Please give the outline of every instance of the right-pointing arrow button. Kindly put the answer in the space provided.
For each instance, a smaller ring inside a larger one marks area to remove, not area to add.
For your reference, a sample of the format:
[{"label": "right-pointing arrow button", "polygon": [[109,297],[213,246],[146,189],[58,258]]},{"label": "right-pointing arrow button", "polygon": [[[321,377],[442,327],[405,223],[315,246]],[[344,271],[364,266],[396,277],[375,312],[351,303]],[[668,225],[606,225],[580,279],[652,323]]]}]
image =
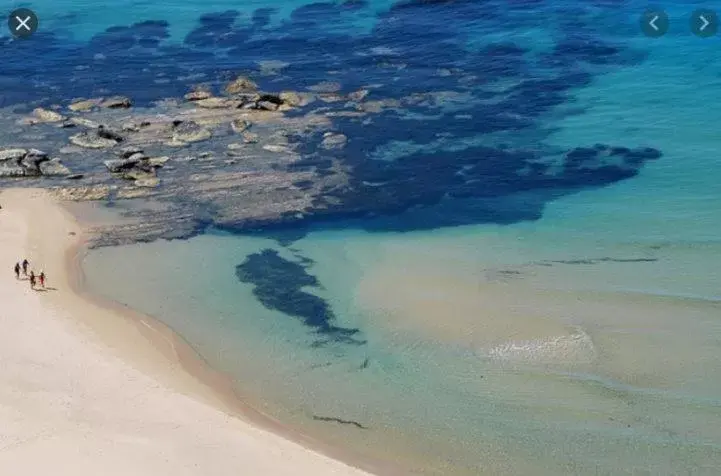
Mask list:
[{"label": "right-pointing arrow button", "polygon": [[710,22],[702,15],[698,17],[702,23],[699,29],[699,31],[703,32],[710,24]]},{"label": "right-pointing arrow button", "polygon": [[702,9],[693,12],[690,19],[690,26],[693,33],[702,38],[708,38],[714,36],[718,31],[718,18],[715,12],[710,10]]}]

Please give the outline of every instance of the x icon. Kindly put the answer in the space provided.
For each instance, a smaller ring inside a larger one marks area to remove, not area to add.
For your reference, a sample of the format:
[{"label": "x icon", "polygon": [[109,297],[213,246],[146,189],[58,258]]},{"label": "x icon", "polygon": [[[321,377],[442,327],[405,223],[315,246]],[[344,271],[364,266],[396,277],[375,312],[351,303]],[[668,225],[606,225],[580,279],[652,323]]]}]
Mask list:
[{"label": "x icon", "polygon": [[28,31],[32,31],[28,23],[31,19],[31,17],[27,16],[24,20],[18,16],[15,16],[16,21],[17,20],[18,24],[15,29],[18,31],[22,28],[24,28]]},{"label": "x icon", "polygon": [[7,19],[8,23],[7,23],[9,31],[17,38],[28,38],[38,29],[38,18],[34,12],[26,8],[21,8],[11,12]]}]

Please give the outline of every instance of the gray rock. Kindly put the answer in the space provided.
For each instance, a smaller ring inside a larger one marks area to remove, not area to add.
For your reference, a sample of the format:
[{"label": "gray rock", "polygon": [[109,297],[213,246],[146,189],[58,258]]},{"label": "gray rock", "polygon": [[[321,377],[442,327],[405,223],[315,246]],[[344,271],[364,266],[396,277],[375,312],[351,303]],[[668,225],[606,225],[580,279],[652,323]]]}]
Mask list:
[{"label": "gray rock", "polygon": [[144,152],[141,148],[133,146],[126,146],[128,147],[124,147],[120,150],[119,155],[123,158],[128,158],[135,154]]},{"label": "gray rock", "polygon": [[343,134],[336,134],[331,132],[324,134],[324,137],[321,143],[321,147],[328,150],[333,150],[342,149],[347,143],[347,137]]},{"label": "gray rock", "polygon": [[174,142],[178,142],[189,143],[203,141],[209,139],[212,135],[211,131],[192,121],[185,121],[178,124],[173,127],[173,136],[172,138]]},{"label": "gray rock", "polygon": [[273,102],[269,101],[258,101],[257,104],[257,108],[260,109],[270,111],[276,111],[279,107],[279,105]]},{"label": "gray rock", "polygon": [[283,104],[286,104],[292,107],[296,107],[306,105],[307,101],[297,93],[292,91],[284,91],[279,94],[279,98],[282,100]]},{"label": "gray rock", "polygon": [[117,145],[117,141],[101,137],[95,132],[86,131],[74,135],[69,138],[71,143],[80,147],[95,149],[109,148]]},{"label": "gray rock", "polygon": [[78,126],[87,128],[92,129],[97,129],[100,125],[100,124],[90,120],[84,118],[78,117],[73,117],[69,119],[69,123],[70,122]]},{"label": "gray rock", "polygon": [[126,159],[113,159],[104,161],[106,168],[112,173],[119,173],[130,170],[137,166],[140,161],[139,159],[128,158]]},{"label": "gray rock", "polygon": [[126,160],[133,161],[137,162],[138,163],[144,160],[146,160],[149,158],[142,152],[138,152],[129,156]]},{"label": "gray rock", "polygon": [[120,133],[104,125],[100,125],[97,130],[97,135],[102,138],[112,140],[116,142],[121,142],[125,139]]},{"label": "gray rock", "polygon": [[8,161],[11,160],[18,161],[24,157],[29,151],[25,149],[21,149],[8,149],[0,150],[0,162]]},{"label": "gray rock", "polygon": [[101,108],[117,109],[126,108],[130,108],[133,104],[129,98],[122,96],[116,96],[107,99],[103,101],[99,104]]},{"label": "gray rock", "polygon": [[251,127],[252,123],[249,121],[242,119],[234,119],[231,123],[231,127],[233,131],[237,133],[241,133],[245,131]]},{"label": "gray rock", "polygon": [[[6,178],[13,177],[36,177],[44,174],[43,168],[50,160],[45,152],[34,149],[8,149],[0,151],[0,177]],[[60,172],[62,170],[58,168],[53,168],[54,164],[47,167],[48,175],[52,175],[53,170]],[[56,158],[55,162],[60,163]]]},{"label": "gray rock", "polygon": [[0,178],[7,178],[26,177],[26,171],[24,167],[15,162],[6,162],[0,163]]},{"label": "gray rock", "polygon": [[91,99],[87,100],[80,100],[76,101],[69,105],[69,110],[76,112],[84,112],[89,111],[94,108],[98,106],[102,100],[100,99]]},{"label": "gray rock", "polygon": [[128,180],[136,180],[134,181],[152,179],[156,178],[156,174],[153,169],[147,170],[140,168],[134,168],[120,174],[122,178]]},{"label": "gray rock", "polygon": [[124,131],[131,132],[138,132],[140,129],[140,125],[134,122],[126,122],[121,125],[121,129]]},{"label": "gray rock", "polygon": [[66,119],[62,115],[54,111],[49,110],[42,108],[37,108],[33,110],[33,114],[38,121],[47,123],[60,122]]},{"label": "gray rock", "polygon": [[160,156],[162,157],[157,157],[149,158],[148,161],[150,165],[151,166],[157,168],[163,167],[169,160],[170,162],[170,157],[164,156]]},{"label": "gray rock", "polygon": [[252,92],[257,91],[258,87],[257,84],[248,78],[247,77],[239,76],[233,81],[226,85],[225,90],[227,93],[232,95],[247,92]]},{"label": "gray rock", "polygon": [[49,161],[47,154],[43,152],[36,149],[30,149],[26,155],[21,159],[20,164],[23,167],[28,171],[28,175],[40,175],[40,164]]},{"label": "gray rock", "polygon": [[40,171],[43,176],[54,177],[66,177],[70,178],[72,172],[59,159],[55,158],[44,162],[39,165]]},{"label": "gray rock", "polygon": [[184,98],[189,101],[196,101],[203,100],[211,98],[212,94],[210,92],[201,90],[197,90],[186,94]]}]

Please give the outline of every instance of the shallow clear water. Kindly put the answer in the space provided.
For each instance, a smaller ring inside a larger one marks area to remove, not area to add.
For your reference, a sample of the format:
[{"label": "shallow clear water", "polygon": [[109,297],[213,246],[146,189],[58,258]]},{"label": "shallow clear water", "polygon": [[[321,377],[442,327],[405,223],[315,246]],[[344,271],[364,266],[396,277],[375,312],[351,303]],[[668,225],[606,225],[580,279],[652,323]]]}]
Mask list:
[{"label": "shallow clear water", "polygon": [[[383,171],[416,180],[388,179],[406,205],[395,217],[316,223],[289,244],[274,234],[246,236],[210,232],[186,241],[162,242],[96,250],[84,262],[90,285],[95,291],[157,317],[183,335],[213,365],[229,373],[250,402],[302,431],[373,457],[390,459],[427,474],[716,474],[721,461],[721,179],[719,121],[717,39],[701,40],[686,32],[687,17],[696,4],[665,3],[673,22],[668,36],[654,41],[639,35],[636,21],[647,5],[636,2],[442,2],[392,10],[389,1],[343,6],[342,14],[326,3],[299,10],[303,2],[138,2],[122,1],[107,5],[66,0],[32,2],[52,34],[33,58],[30,89],[14,48],[33,48],[32,44],[5,43],[0,55],[7,66],[0,74],[2,104],[14,106],[106,91],[125,93],[146,102],[183,92],[196,81],[221,82],[231,73],[256,69],[259,60],[290,62],[285,74],[258,78],[271,89],[302,88],[325,79],[339,80],[344,92],[378,82],[377,97],[404,97],[419,91],[450,91],[437,107],[412,106],[399,115],[381,115],[368,125],[339,121],[338,128],[349,135],[348,160],[360,169],[371,160],[392,164]],[[642,161],[630,174],[603,173],[549,183],[506,174],[503,160],[478,175],[473,195],[462,199],[442,164],[462,168],[479,143],[497,150],[532,149],[545,161],[571,149],[596,145],[658,148],[662,158]],[[235,26],[210,21],[216,30],[204,30],[200,14],[240,9]],[[145,20],[166,20],[168,24],[144,38],[145,30],[104,30]],[[520,96],[495,97],[493,91],[530,81]],[[446,179],[449,192],[443,201],[424,193]],[[277,11],[257,27],[257,9],[271,6]],[[433,165],[430,171],[403,162],[404,157]],[[519,66],[514,49],[501,41],[528,50]],[[498,45],[495,53],[472,56],[490,43]],[[137,35],[146,42],[127,59],[123,47],[139,48]],[[604,54],[606,44],[618,45],[620,54]],[[599,49],[563,42],[580,38]]]}]

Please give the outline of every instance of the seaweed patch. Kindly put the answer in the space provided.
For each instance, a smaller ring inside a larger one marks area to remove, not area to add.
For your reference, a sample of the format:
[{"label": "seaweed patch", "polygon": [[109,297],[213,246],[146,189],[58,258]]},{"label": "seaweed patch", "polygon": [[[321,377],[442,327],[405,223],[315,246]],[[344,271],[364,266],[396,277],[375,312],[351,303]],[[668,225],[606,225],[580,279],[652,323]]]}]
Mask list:
[{"label": "seaweed patch", "polygon": [[318,288],[320,285],[316,277],[308,273],[305,265],[284,259],[274,249],[265,249],[260,252],[249,255],[244,262],[236,266],[236,275],[241,282],[254,284],[253,293],[266,308],[276,310],[288,315],[299,318],[302,322],[325,338],[316,344],[322,345],[326,340],[359,345],[366,343],[358,337],[359,329],[341,327],[334,324],[336,317],[328,303],[318,296],[307,292],[302,288],[311,287]]}]

